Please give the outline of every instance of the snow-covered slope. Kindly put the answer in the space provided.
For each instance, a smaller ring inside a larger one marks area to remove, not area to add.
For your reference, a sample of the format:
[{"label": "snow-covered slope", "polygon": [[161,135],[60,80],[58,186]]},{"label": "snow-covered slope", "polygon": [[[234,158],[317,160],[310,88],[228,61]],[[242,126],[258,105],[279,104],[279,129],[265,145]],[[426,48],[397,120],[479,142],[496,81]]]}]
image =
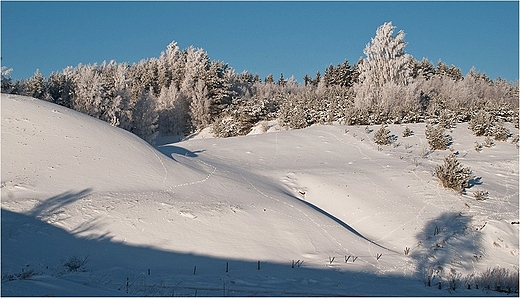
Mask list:
[{"label": "snow-covered slope", "polygon": [[[413,137],[401,138],[402,126],[389,126],[398,137],[399,146],[376,146],[372,140],[373,133],[363,127],[317,126],[302,130],[273,132],[227,139],[197,138],[153,148],[133,135],[87,116],[40,100],[2,94],[2,295],[159,295],[443,295],[449,292],[424,285],[424,273],[433,267],[468,275],[498,265],[508,268],[518,267],[518,226],[510,223],[518,220],[518,150],[510,143],[501,142],[479,153],[472,149],[475,138],[463,123],[453,131],[454,148],[463,164],[471,167],[482,183],[471,188],[464,197],[442,188],[432,176],[433,169],[449,152],[434,152],[422,159],[427,146],[421,123],[408,126],[416,132]],[[88,259],[78,272],[68,272],[66,264],[73,259]],[[490,199],[482,202],[475,200],[470,194],[477,189],[489,190]],[[465,294],[484,295],[481,291],[458,289]]]}]

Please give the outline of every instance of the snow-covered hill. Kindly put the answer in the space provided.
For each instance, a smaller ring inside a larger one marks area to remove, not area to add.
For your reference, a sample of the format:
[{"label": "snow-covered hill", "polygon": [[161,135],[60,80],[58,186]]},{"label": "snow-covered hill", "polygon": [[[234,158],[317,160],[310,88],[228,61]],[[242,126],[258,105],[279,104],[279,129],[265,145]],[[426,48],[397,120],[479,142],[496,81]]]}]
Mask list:
[{"label": "snow-covered hill", "polygon": [[[133,135],[87,116],[53,104],[29,98],[2,94],[2,295],[276,295],[487,295],[491,293],[459,286],[455,292],[447,291],[449,272],[464,275],[478,273],[495,266],[511,269],[518,267],[518,226],[510,223],[518,220],[518,151],[513,143],[499,142],[481,152],[474,151],[474,141],[482,142],[483,138],[473,136],[465,124],[458,124],[451,134],[454,140],[452,147],[463,165],[469,166],[480,179],[462,196],[441,187],[431,173],[450,151],[428,152],[423,123],[408,125],[415,133],[412,137],[402,138],[403,126],[393,125],[388,128],[398,137],[397,145],[377,147],[372,140],[375,127],[315,126],[302,130],[273,132],[226,139],[195,138],[154,148]],[[472,195],[475,190],[489,191],[489,200],[477,201]],[[79,262],[79,270],[70,272],[72,260]],[[428,271],[435,286],[425,287]],[[442,290],[436,289],[439,281],[443,284]]]}]

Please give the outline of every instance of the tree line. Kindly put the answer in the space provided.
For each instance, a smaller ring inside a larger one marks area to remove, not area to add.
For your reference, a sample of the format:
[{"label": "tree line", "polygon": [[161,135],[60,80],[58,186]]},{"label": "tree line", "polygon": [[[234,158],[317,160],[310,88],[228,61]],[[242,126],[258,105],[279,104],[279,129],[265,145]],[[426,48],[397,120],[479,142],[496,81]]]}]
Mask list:
[{"label": "tree line", "polygon": [[133,64],[110,62],[66,68],[60,72],[53,72],[46,79],[38,70],[31,78],[14,81],[9,77],[10,69],[2,67],[1,89],[3,93],[19,94],[49,101],[89,115],[131,132],[150,142],[158,135],[185,135],[211,126],[215,136],[224,137],[248,134],[258,122],[277,119],[282,126],[288,128],[302,128],[313,124],[338,122],[351,125],[363,125],[389,123],[441,122],[444,117],[460,122],[470,121],[477,112],[485,111],[501,121],[514,122],[518,128],[518,82],[509,82],[500,78],[494,80],[472,69],[465,75],[454,65],[449,66],[439,60],[436,65],[424,58],[420,62],[405,52],[404,31],[394,32],[396,27],[390,22],[379,27],[364,51],[365,56],[353,65],[347,61],[326,68],[322,76],[319,70],[314,77],[306,75],[300,85],[293,77],[286,79],[282,73],[276,81],[272,73],[262,80],[258,75],[245,71],[239,74],[225,62],[210,59],[204,49],[191,47],[181,50],[175,42],[170,43],[158,58],[149,58]]}]

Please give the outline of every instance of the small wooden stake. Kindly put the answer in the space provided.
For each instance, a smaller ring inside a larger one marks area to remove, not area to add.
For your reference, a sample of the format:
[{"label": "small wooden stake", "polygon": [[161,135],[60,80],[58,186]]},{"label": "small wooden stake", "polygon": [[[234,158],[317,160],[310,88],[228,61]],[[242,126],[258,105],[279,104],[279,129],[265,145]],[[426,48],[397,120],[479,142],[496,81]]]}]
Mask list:
[{"label": "small wooden stake", "polygon": [[257,266],[257,270],[260,270],[260,261],[258,261]]},{"label": "small wooden stake", "polygon": [[193,274],[196,275],[196,271],[197,267],[195,265],[194,268]]},{"label": "small wooden stake", "polygon": [[229,262],[226,262],[226,274],[229,270]]}]

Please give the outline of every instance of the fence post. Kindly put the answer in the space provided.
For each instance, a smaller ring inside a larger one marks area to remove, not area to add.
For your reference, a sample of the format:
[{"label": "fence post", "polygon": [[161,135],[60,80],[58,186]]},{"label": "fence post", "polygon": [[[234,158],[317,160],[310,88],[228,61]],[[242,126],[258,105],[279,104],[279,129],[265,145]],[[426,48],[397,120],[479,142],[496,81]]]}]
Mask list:
[{"label": "fence post", "polygon": [[226,274],[229,270],[229,262],[226,262]]},{"label": "fence post", "polygon": [[257,266],[257,270],[260,270],[260,261],[258,261]]},{"label": "fence post", "polygon": [[196,272],[197,266],[194,266],[194,269],[193,274],[196,275]]}]

